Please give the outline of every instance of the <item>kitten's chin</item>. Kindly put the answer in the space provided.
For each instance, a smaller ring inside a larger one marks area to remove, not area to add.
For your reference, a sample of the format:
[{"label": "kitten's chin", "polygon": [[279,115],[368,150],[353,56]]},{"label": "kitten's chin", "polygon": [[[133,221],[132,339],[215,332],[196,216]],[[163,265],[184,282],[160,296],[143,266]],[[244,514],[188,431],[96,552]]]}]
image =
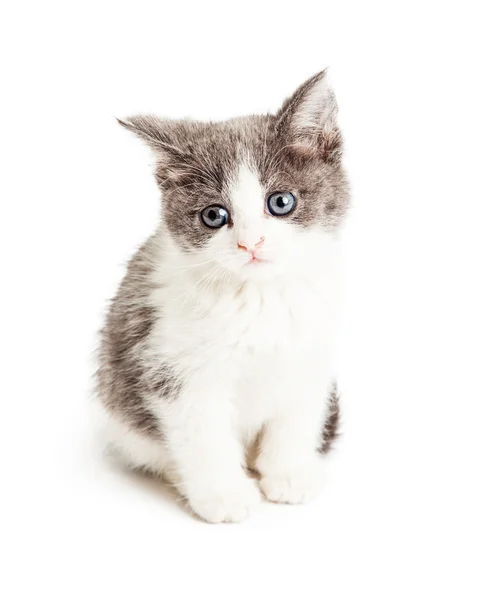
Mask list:
[{"label": "kitten's chin", "polygon": [[240,272],[242,278],[247,281],[266,281],[278,277],[282,271],[277,263],[273,261],[263,260],[255,260],[247,263],[242,266]]}]

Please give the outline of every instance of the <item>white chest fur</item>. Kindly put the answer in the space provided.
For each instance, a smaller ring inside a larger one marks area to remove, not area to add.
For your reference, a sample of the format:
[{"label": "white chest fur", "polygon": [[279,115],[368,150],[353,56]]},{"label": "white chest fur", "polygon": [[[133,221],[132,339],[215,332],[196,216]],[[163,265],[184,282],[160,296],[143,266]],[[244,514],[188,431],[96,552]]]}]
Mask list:
[{"label": "white chest fur", "polygon": [[154,303],[158,311],[158,318],[152,342],[162,354],[180,359],[182,355],[196,355],[202,362],[238,350],[246,352],[275,352],[282,351],[290,353],[296,350],[308,351],[330,341],[335,325],[337,297],[336,286],[330,281],[315,281],[297,278],[286,282],[249,283],[239,287],[225,288],[218,293],[214,290],[199,294],[192,290],[182,291],[181,285],[173,285],[155,292]]},{"label": "white chest fur", "polygon": [[337,294],[334,282],[325,278],[314,280],[298,277],[292,280],[267,282],[261,285],[251,282],[239,288],[225,289],[219,295],[213,290],[199,295],[182,291],[180,285],[166,286],[154,294],[159,307],[159,316],[150,340],[152,354],[158,356],[158,360],[166,360],[197,385],[198,380],[205,381],[216,388],[223,388],[237,406],[243,435],[250,438],[283,405],[294,401],[299,394],[315,394],[316,387],[322,385],[317,373],[320,369],[323,374],[328,372],[336,317]]}]

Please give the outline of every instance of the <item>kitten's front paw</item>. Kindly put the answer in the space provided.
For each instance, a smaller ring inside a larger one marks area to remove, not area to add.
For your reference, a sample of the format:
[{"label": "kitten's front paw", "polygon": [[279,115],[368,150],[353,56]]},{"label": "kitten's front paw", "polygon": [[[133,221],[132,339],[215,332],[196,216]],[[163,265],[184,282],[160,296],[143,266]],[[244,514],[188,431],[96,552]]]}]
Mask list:
[{"label": "kitten's front paw", "polygon": [[316,496],[321,486],[321,472],[319,464],[315,464],[308,467],[301,467],[284,471],[277,472],[270,474],[265,474],[260,481],[260,486],[266,498],[271,501],[284,503],[295,504],[307,502]]},{"label": "kitten's front paw", "polygon": [[211,523],[232,522],[238,522],[244,520],[254,509],[261,502],[261,496],[257,487],[253,481],[246,477],[244,479],[232,486],[228,486],[224,491],[205,494],[196,494],[190,495],[189,500],[190,506],[195,513],[204,520]]}]

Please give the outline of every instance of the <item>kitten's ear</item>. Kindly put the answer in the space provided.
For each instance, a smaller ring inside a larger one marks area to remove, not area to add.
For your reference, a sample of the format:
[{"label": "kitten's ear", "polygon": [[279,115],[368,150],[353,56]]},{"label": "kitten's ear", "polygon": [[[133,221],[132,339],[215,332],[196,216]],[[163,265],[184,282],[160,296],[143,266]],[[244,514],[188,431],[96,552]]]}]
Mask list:
[{"label": "kitten's ear", "polygon": [[182,159],[187,153],[176,145],[176,136],[177,122],[164,119],[151,115],[139,115],[121,119],[117,119],[118,123],[138,136],[154,151],[159,161],[173,158]]},{"label": "kitten's ear", "polygon": [[340,158],[342,144],[341,137],[337,123],[337,106],[336,99],[328,80],[327,71],[323,70],[309,79],[297,89],[295,93],[285,101],[277,115],[277,131],[286,138],[288,142],[300,152],[319,154],[322,159],[328,162],[334,162]]}]

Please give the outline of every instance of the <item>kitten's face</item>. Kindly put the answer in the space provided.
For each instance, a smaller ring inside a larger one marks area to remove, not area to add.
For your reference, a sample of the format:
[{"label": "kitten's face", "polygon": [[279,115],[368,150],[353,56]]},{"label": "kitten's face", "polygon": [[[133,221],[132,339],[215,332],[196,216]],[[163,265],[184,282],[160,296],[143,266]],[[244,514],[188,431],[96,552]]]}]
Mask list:
[{"label": "kitten's face", "polygon": [[137,133],[151,145],[158,156],[156,176],[163,193],[163,220],[182,252],[191,260],[217,266],[219,275],[223,271],[233,272],[243,279],[269,278],[285,272],[297,272],[313,260],[324,232],[333,230],[339,223],[347,207],[348,199],[347,183],[340,164],[341,138],[335,121],[336,107],[334,96],[325,81],[324,72],[306,82],[283,106],[277,115],[247,117],[220,123],[178,122],[161,120],[154,117],[134,117],[123,124]]}]

